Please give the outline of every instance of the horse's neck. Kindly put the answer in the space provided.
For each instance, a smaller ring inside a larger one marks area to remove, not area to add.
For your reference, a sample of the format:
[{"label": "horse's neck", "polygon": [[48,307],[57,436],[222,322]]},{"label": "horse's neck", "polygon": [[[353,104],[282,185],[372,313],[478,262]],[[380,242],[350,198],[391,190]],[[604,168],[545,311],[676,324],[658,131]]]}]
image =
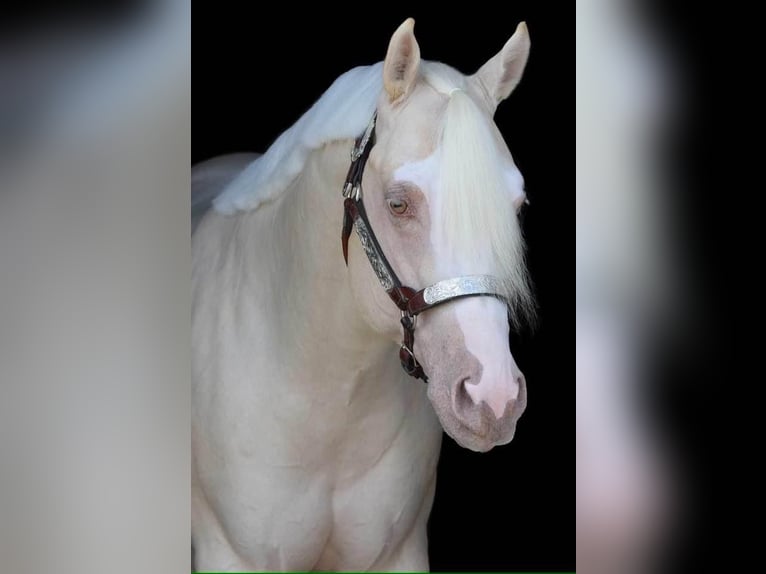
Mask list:
[{"label": "horse's neck", "polygon": [[326,392],[328,384],[351,387],[376,379],[391,371],[392,344],[369,328],[359,313],[351,293],[340,242],[343,212],[341,189],[349,161],[350,141],[328,145],[314,152],[307,162],[305,169],[287,192],[270,208],[273,212],[265,225],[263,216],[251,231],[248,224],[239,226],[242,234],[257,233],[257,238],[247,237],[247,245],[268,245],[269,249],[256,249],[258,261],[251,262],[258,272],[257,282],[266,289],[258,296],[265,297],[270,308],[269,335],[276,342],[274,358],[291,371],[288,376],[295,384],[322,385]]}]

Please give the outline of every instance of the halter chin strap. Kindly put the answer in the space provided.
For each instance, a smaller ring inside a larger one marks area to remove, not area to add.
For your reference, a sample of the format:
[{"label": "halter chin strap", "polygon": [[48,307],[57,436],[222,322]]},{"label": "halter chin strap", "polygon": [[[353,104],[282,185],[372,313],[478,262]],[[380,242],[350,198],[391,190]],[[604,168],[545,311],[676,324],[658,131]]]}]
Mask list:
[{"label": "halter chin strap", "polygon": [[362,199],[362,179],[365,165],[375,141],[375,114],[361,137],[357,139],[351,154],[351,164],[343,187],[344,207],[344,218],[342,234],[343,257],[348,264],[348,240],[354,227],[362,247],[380,283],[401,313],[401,322],[403,329],[403,339],[399,354],[403,368],[409,375],[429,382],[414,354],[415,330],[419,314],[436,306],[459,298],[475,296],[492,296],[502,299],[502,283],[498,278],[486,275],[461,276],[440,281],[418,291],[402,284],[384,254],[371,227]]}]

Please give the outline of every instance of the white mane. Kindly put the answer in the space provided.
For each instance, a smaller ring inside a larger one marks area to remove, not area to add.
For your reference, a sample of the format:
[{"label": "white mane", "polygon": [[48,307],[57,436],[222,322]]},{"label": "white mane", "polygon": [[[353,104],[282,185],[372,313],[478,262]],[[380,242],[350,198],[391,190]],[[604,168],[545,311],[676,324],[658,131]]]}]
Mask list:
[{"label": "white mane", "polygon": [[249,165],[213,200],[215,211],[226,214],[255,209],[263,203],[275,198],[290,185],[301,172],[310,153],[328,142],[354,138],[363,132],[374,112],[382,87],[382,62],[373,65],[356,67],[338,77],[314,105],[291,127],[280,135],[264,154]]}]

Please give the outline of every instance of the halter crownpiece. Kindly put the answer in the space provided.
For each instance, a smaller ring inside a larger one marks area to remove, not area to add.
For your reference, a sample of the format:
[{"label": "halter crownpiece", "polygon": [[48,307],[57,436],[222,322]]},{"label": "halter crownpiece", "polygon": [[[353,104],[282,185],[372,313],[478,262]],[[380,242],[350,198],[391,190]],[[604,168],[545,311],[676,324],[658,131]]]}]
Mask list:
[{"label": "halter crownpiece", "polygon": [[440,281],[418,291],[402,284],[382,251],[368,218],[363,204],[362,179],[365,166],[371,150],[375,143],[375,128],[377,113],[375,113],[364,132],[356,141],[351,151],[351,164],[343,187],[344,207],[344,219],[342,233],[342,244],[344,259],[348,264],[348,241],[353,226],[356,232],[362,247],[380,283],[401,313],[401,322],[403,330],[403,339],[399,354],[403,369],[411,376],[429,381],[414,354],[415,331],[418,315],[424,311],[459,298],[475,296],[490,296],[506,300],[502,295],[502,280],[488,275],[473,275],[456,277]]}]

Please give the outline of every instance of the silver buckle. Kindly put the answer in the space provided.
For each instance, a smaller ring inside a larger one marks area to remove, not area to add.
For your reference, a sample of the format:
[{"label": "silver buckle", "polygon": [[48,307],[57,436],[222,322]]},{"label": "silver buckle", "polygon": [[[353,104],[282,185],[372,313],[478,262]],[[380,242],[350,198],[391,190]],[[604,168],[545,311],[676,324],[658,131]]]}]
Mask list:
[{"label": "silver buckle", "polygon": [[[410,348],[401,343],[399,356],[402,366],[407,374],[411,376],[415,376],[415,374],[421,366],[419,362]],[[403,352],[407,357],[403,356]]]},{"label": "silver buckle", "polygon": [[[417,325],[417,321],[418,315],[414,315],[409,312],[410,311],[404,310],[400,310],[401,316],[401,320],[400,322],[404,320],[405,316],[406,317],[410,318],[412,322],[411,326],[411,330],[413,330],[414,331]],[[402,325],[404,326],[403,322]]]},{"label": "silver buckle", "polygon": [[347,182],[344,186],[342,194],[343,198],[352,198],[357,202],[361,196],[361,188],[359,184],[353,186],[351,182]]}]

